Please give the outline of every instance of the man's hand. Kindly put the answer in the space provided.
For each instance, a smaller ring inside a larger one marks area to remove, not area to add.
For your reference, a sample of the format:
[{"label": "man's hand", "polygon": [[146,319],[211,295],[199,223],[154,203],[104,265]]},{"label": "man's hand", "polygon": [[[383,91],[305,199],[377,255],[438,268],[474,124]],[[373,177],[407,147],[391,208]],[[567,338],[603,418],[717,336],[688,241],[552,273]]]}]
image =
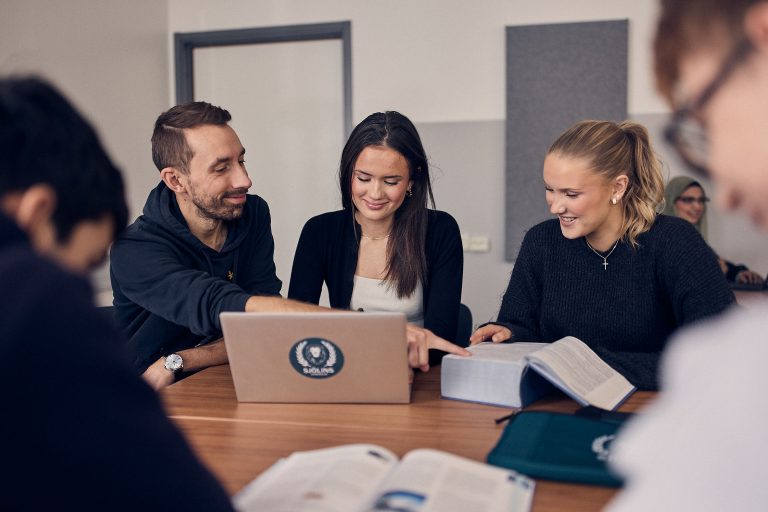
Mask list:
[{"label": "man's hand", "polygon": [[160,357],[156,362],[149,366],[142,376],[145,380],[156,392],[168,386],[174,382],[174,374],[165,368],[165,357]]},{"label": "man's hand", "polygon": [[759,285],[763,283],[763,279],[761,275],[753,271],[749,270],[743,270],[737,274],[736,278],[736,282],[743,284],[748,284]]},{"label": "man's hand", "polygon": [[470,337],[470,345],[474,345],[484,341],[491,341],[494,343],[500,343],[509,339],[513,336],[511,330],[506,327],[494,324],[488,324],[476,330]]},{"label": "man's hand", "polygon": [[429,370],[429,348],[437,349],[454,354],[464,356],[471,356],[470,352],[444,339],[439,337],[427,329],[409,324],[407,324],[407,331],[408,353],[409,365],[413,368],[418,368],[425,372]]}]

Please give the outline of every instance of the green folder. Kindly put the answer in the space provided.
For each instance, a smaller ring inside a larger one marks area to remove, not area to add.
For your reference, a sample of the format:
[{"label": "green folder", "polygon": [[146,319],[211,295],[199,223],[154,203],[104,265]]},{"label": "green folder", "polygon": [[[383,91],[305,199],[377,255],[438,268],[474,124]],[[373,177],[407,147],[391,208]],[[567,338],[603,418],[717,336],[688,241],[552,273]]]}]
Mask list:
[{"label": "green folder", "polygon": [[488,463],[517,471],[534,478],[619,487],[622,483],[621,479],[607,468],[611,445],[622,422],[575,416],[570,414],[532,411],[518,413],[506,427],[500,439],[487,458]]}]

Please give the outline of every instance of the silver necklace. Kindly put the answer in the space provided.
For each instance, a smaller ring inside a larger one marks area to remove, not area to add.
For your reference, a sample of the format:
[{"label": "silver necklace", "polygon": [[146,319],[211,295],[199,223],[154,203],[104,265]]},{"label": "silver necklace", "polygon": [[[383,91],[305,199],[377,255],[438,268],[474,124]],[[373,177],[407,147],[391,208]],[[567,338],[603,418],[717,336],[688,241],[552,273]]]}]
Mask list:
[{"label": "silver necklace", "polygon": [[617,247],[619,239],[617,239],[610,251],[604,256],[601,254],[591,246],[587,238],[585,236],[585,241],[590,250],[600,257],[603,261],[602,265],[604,266],[604,270],[607,270],[608,262],[607,264],[607,259]]},{"label": "silver necklace", "polygon": [[379,240],[383,240],[389,238],[390,234],[389,232],[387,235],[378,237],[372,237],[365,234],[361,232],[361,236],[367,239],[374,241]]}]

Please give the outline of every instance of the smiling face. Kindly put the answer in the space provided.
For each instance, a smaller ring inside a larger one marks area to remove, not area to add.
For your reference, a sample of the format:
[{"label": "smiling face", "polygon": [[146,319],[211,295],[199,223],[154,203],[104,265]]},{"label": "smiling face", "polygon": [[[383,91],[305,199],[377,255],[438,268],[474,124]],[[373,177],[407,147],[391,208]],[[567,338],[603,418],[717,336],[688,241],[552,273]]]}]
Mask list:
[{"label": "smiling face", "polygon": [[179,181],[185,186],[187,195],[196,208],[196,214],[202,218],[214,220],[231,220],[241,217],[246,200],[246,194],[252,183],[246,170],[244,156],[245,150],[233,129],[227,125],[202,125],[191,129],[184,130],[187,142],[193,154],[188,166],[189,170],[188,174],[179,173]]},{"label": "smiling face", "polygon": [[699,185],[691,185],[684,190],[674,203],[674,211],[675,215],[695,225],[700,221],[706,210],[705,202],[706,198],[704,191]]},{"label": "smiling face", "polygon": [[361,151],[354,164],[351,181],[351,194],[353,203],[359,215],[358,222],[391,223],[398,208],[403,204],[408,190],[411,185],[408,162],[402,154],[386,146],[367,146]]},{"label": "smiling face", "polygon": [[[724,209],[741,209],[761,228],[768,231],[768,145],[765,141],[765,136],[768,132],[768,103],[766,96],[768,89],[768,50],[764,47],[754,51],[739,66],[705,106],[700,114],[707,133],[709,143],[708,166],[716,186],[715,198]],[[716,74],[728,52],[724,50],[704,50],[685,56],[680,62],[680,80],[678,84],[680,96],[686,100],[697,97]],[[763,23],[768,30],[768,15]]]},{"label": "smiling face", "polygon": [[600,250],[606,247],[610,248],[618,237],[621,221],[621,209],[610,202],[615,193],[614,188],[610,182],[590,168],[589,162],[584,159],[564,156],[556,153],[550,153],[545,157],[543,173],[546,193],[546,200],[551,213],[558,216],[562,233],[568,239],[587,237],[591,245]]}]

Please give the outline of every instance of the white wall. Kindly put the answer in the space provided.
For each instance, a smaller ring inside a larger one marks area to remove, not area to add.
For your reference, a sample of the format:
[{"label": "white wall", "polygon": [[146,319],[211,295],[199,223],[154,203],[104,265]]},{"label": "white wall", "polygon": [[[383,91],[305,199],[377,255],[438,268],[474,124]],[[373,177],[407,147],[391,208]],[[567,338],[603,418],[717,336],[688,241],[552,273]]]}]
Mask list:
[{"label": "white wall", "polygon": [[[484,0],[480,2],[449,0],[139,0],[131,2],[115,0],[0,0],[0,71],[39,70],[56,81],[95,122],[112,154],[125,171],[132,214],[138,214],[148,191],[158,180],[150,159],[149,138],[154,117],[173,103],[172,34],[178,32],[352,20],[353,120],[357,122],[372,111],[396,108],[410,117],[419,127],[436,134],[453,123],[502,127],[505,114],[504,26],[629,18],[629,112],[638,117],[667,111],[653,87],[650,49],[657,2],[629,0]],[[498,168],[483,168],[479,175],[462,161],[454,165],[438,151],[432,151],[441,170],[437,187],[438,206],[451,212],[468,232],[491,236],[490,254],[466,254],[465,299],[480,321],[494,314],[511,265],[503,260],[503,154],[492,148],[503,138],[503,131],[489,143],[489,162],[498,162]],[[768,271],[767,243],[741,217],[726,216],[710,220],[713,245],[725,256],[747,263],[762,272]],[[260,173],[255,161],[250,158],[251,172]]]},{"label": "white wall", "polygon": [[54,0],[2,0],[0,15],[0,74],[19,73],[37,73],[52,80],[80,109],[95,125],[111,155],[125,173],[132,215],[140,214],[149,186],[156,184],[157,173],[152,164],[149,143],[154,120],[160,111],[168,108],[168,94],[167,5],[165,1],[151,0],[69,0],[65,2]]},{"label": "white wall", "polygon": [[570,0],[484,0],[477,2],[462,0],[312,0],[169,0],[169,27],[171,33],[178,32],[352,20],[354,120],[358,121],[369,113],[386,108],[397,108],[419,122],[432,122],[503,119],[505,115],[505,26],[625,18],[630,19],[630,87],[629,112],[665,112],[664,104],[655,93],[649,73],[651,60],[650,48],[656,5],[655,1],[617,0],[574,1]]},{"label": "white wall", "polygon": [[[165,1],[151,0],[69,0],[65,2],[54,0],[3,0],[0,4],[0,74],[35,73],[51,79],[96,126],[111,156],[124,172],[132,217],[140,213],[149,188],[157,182],[157,172],[152,164],[149,143],[154,119],[160,111],[168,108],[168,94],[167,5]],[[101,269],[96,283],[99,288],[107,286],[105,269]]]}]

